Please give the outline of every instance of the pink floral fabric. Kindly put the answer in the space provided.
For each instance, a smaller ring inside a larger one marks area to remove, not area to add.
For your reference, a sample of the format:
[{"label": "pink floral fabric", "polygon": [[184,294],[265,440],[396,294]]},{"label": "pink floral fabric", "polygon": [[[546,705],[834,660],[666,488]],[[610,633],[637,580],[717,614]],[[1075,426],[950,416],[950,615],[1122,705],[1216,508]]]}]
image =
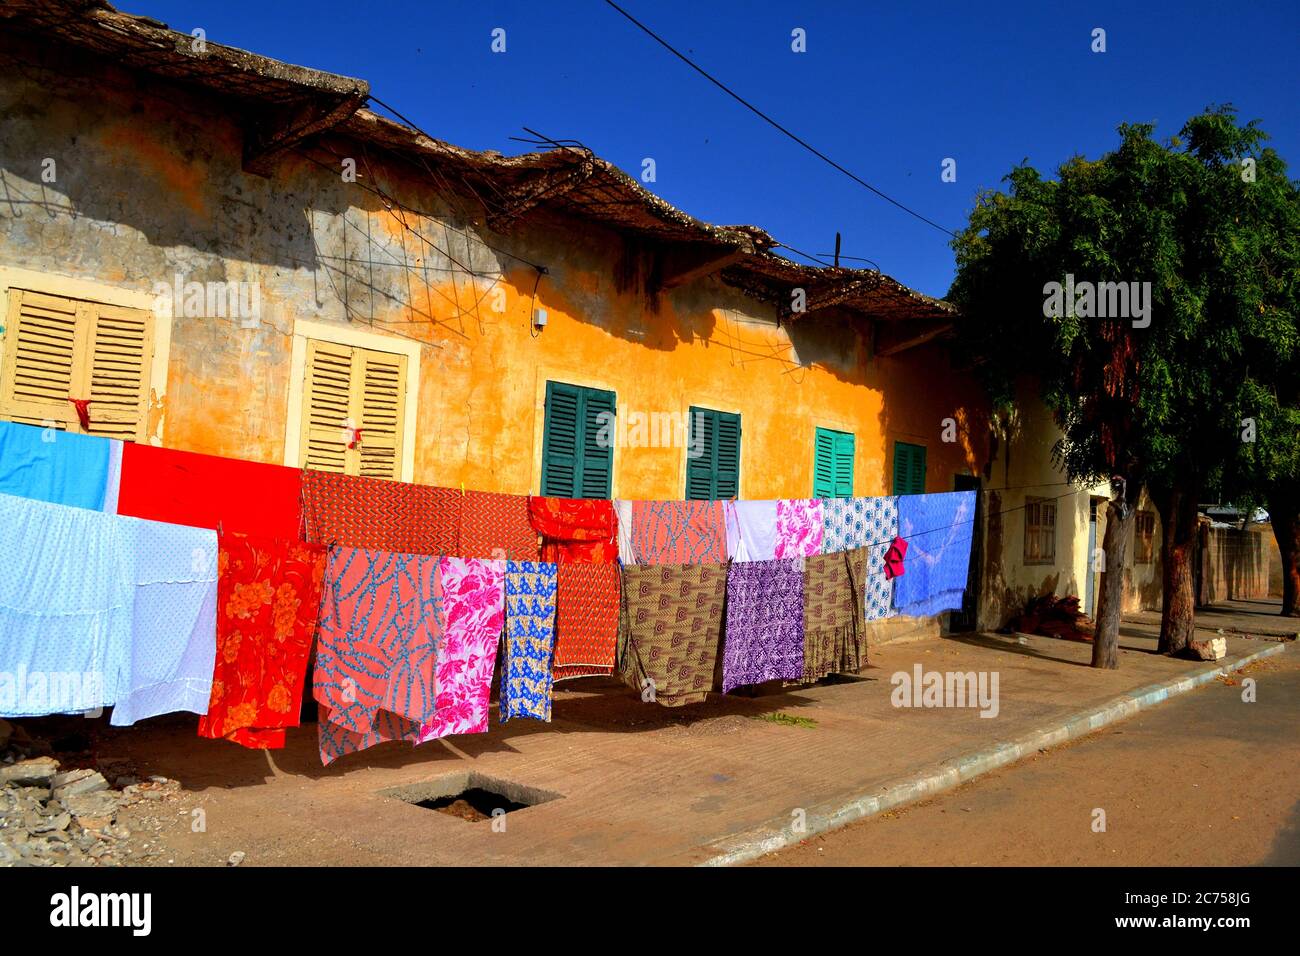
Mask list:
[{"label": "pink floral fabric", "polygon": [[505,561],[443,557],[440,564],[444,617],[443,640],[438,650],[435,683],[436,714],[420,728],[419,742],[423,742],[453,734],[480,733],[488,731],[489,692],[499,643],[505,620]]},{"label": "pink floral fabric", "polygon": [[776,534],[774,554],[775,559],[815,556],[821,553],[824,529],[823,502],[819,499],[782,499],[777,501],[776,524]]}]

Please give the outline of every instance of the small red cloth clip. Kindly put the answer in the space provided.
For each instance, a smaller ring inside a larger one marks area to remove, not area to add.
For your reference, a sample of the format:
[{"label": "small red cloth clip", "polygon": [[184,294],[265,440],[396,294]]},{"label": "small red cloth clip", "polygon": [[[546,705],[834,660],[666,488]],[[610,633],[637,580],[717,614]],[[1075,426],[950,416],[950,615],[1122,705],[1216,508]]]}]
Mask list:
[{"label": "small red cloth clip", "polygon": [[89,409],[90,399],[81,399],[69,398],[69,400],[75,407],[79,420],[81,426],[83,430],[89,431],[90,427]]},{"label": "small red cloth clip", "polygon": [[896,536],[891,543],[884,559],[884,572],[887,579],[891,579],[905,574],[904,558],[908,548],[908,542],[903,538]]},{"label": "small red cloth clip", "polygon": [[358,428],[350,429],[352,437],[347,446],[349,449],[353,449],[357,448],[361,441],[362,429]]}]

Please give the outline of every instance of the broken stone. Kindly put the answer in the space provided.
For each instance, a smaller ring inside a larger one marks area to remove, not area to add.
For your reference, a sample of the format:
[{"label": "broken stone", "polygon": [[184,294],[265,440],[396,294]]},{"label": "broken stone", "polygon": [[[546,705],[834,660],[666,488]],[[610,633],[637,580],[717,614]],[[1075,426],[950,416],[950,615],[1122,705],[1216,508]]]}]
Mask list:
[{"label": "broken stone", "polygon": [[109,789],[108,781],[98,771],[86,770],[80,770],[57,775],[51,780],[53,796],[57,799],[91,793]]},{"label": "broken stone", "polygon": [[1219,660],[1226,656],[1226,638],[1215,638],[1209,641],[1200,642],[1196,641],[1191,642],[1187,648],[1188,655],[1194,659],[1209,661]]},{"label": "broken stone", "polygon": [[72,817],[70,813],[64,812],[56,815],[50,816],[38,823],[33,827],[32,832],[37,833],[49,833],[52,831],[65,831],[72,821]]},{"label": "broken stone", "polygon": [[101,791],[85,794],[67,796],[59,798],[64,808],[81,822],[83,826],[90,827],[83,818],[94,817],[113,817],[119,806],[119,798],[113,792]]},{"label": "broken stone", "polygon": [[31,759],[23,760],[0,769],[0,785],[11,784],[21,786],[50,786],[51,780],[58,772],[58,762],[50,757],[38,757]]},{"label": "broken stone", "polygon": [[236,851],[231,853],[227,861],[229,866],[237,866],[245,860],[247,854],[243,851]]}]

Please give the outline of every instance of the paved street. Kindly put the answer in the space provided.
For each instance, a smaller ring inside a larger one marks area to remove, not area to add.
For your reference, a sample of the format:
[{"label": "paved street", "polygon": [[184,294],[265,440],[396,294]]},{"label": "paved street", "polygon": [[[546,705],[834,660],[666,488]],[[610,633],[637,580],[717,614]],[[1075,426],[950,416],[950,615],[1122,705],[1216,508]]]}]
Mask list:
[{"label": "paved street", "polygon": [[[989,775],[935,799],[858,823],[764,858],[758,865],[1300,865],[1300,653],[1293,646],[1283,655],[1257,662],[1227,681],[1220,680],[1097,733]],[[1256,679],[1257,703],[1242,703],[1243,678]],[[1106,810],[1106,833],[1092,832],[1093,811]]]}]

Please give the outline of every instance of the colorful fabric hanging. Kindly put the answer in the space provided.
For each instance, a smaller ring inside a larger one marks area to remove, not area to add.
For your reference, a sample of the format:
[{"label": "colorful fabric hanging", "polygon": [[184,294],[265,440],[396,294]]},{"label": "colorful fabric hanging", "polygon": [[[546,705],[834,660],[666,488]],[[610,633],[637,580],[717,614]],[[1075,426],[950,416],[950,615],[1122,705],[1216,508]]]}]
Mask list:
[{"label": "colorful fabric hanging", "polygon": [[696,565],[645,565],[625,567],[623,583],[623,612],[620,618],[619,665],[623,680],[646,700],[673,707],[703,702],[712,686],[722,629],[727,573],[725,564]]},{"label": "colorful fabric hanging", "polygon": [[523,561],[537,561],[540,553],[538,534],[529,521],[528,496],[469,491],[465,495],[460,512],[459,538],[457,556],[471,558]]},{"label": "colorful fabric hanging", "polygon": [[859,537],[867,550],[867,558],[864,597],[864,621],[872,621],[886,619],[896,614],[893,604],[894,583],[885,573],[885,561],[889,548],[889,544],[898,534],[898,497],[863,497],[862,531]]},{"label": "colorful fabric hanging", "polygon": [[728,501],[724,505],[727,535],[727,552],[730,560],[740,562],[771,560],[775,558],[777,523],[777,500]]},{"label": "colorful fabric hanging", "polygon": [[292,540],[225,534],[219,538],[216,660],[207,715],[199,720],[198,735],[210,738],[223,738],[252,749],[280,749],[285,744],[285,728],[299,726],[305,673],[317,622],[328,549]]},{"label": "colorful fabric hanging", "polygon": [[150,446],[137,443],[124,444],[118,513],[161,522],[211,529],[269,537],[294,538],[300,537],[301,513],[300,501],[301,471],[287,467]]},{"label": "colorful fabric hanging", "polygon": [[615,500],[614,506],[617,528],[618,550],[619,560],[624,564],[634,564],[638,562],[632,540],[633,500]]},{"label": "colorful fabric hanging", "polygon": [[45,427],[0,421],[0,493],[69,506],[112,513],[118,491],[113,485],[115,455],[120,462],[121,442],[96,436],[73,433]]},{"label": "colorful fabric hanging", "polygon": [[776,531],[774,551],[774,558],[806,557],[821,553],[824,530],[823,503],[820,499],[779,499],[776,505]]},{"label": "colorful fabric hanging", "polygon": [[902,497],[898,499],[899,532],[908,542],[907,573],[894,581],[894,605],[898,613],[911,616],[927,616],[961,608],[968,575],[976,502],[974,490]]},{"label": "colorful fabric hanging", "polygon": [[454,489],[308,470],[302,472],[302,505],[306,540],[312,543],[416,555],[454,555],[458,553],[458,536],[463,495]]},{"label": "colorful fabric hanging", "polygon": [[884,559],[884,575],[889,579],[897,578],[905,573],[905,558],[908,548],[908,542],[900,537],[895,537],[890,544]]},{"label": "colorful fabric hanging", "polygon": [[123,554],[133,591],[130,655],[123,686],[115,701],[110,724],[124,727],[146,718],[177,711],[206,714],[210,700],[215,658],[218,561],[217,535],[214,531],[135,518],[117,518]]},{"label": "colorful fabric hanging", "polygon": [[4,559],[0,577],[0,717],[16,717],[89,711],[112,705],[122,685],[129,663],[133,594],[123,564],[118,519],[100,512],[0,493],[0,553]]},{"label": "colorful fabric hanging", "polygon": [[615,563],[564,562],[557,565],[558,582],[553,680],[557,681],[582,677],[611,675],[615,669],[620,610],[620,567]]},{"label": "colorful fabric hanging", "polygon": [[325,765],[343,755],[395,738],[416,742],[421,724],[435,713],[435,673],[439,640],[443,632],[440,562],[436,556],[403,554],[347,547],[330,548],[324,580],[317,633],[317,654],[313,685],[315,699],[323,706],[318,723],[321,759]]},{"label": "colorful fabric hanging", "polygon": [[557,564],[509,561],[505,576],[506,624],[505,657],[501,678],[499,708],[502,723],[513,717],[529,717],[547,722],[551,720],[552,682],[551,660],[554,644],[557,580]]},{"label": "colorful fabric hanging", "polygon": [[822,554],[806,559],[804,579],[804,663],[802,681],[810,684],[832,673],[855,673],[868,663],[863,609],[868,552],[867,547],[854,550]]},{"label": "colorful fabric hanging", "polygon": [[529,498],[529,516],[531,525],[542,537],[541,559],[548,563],[582,562],[600,563],[617,561],[619,556],[615,514],[612,502],[606,499],[568,499],[533,496]]},{"label": "colorful fabric hanging", "polygon": [[822,553],[843,552],[881,542],[887,542],[896,531],[896,511],[892,527],[884,526],[884,515],[877,503],[883,501],[897,501],[876,497],[827,498],[823,502],[823,532]]},{"label": "colorful fabric hanging", "polygon": [[436,714],[421,727],[419,741],[423,742],[452,734],[485,733],[489,725],[489,696],[497,652],[504,626],[506,562],[473,559],[443,558],[440,567],[445,615],[444,636],[439,649],[436,684]]},{"label": "colorful fabric hanging", "polygon": [[726,561],[726,543],[725,520],[721,501],[680,500],[676,501],[634,501],[632,509],[631,546],[639,564],[690,564],[721,563]]},{"label": "colorful fabric hanging", "polygon": [[724,644],[722,689],[725,694],[737,686],[755,685],[774,680],[798,681],[804,674],[804,577],[801,559],[731,563],[727,575],[726,630]]}]

